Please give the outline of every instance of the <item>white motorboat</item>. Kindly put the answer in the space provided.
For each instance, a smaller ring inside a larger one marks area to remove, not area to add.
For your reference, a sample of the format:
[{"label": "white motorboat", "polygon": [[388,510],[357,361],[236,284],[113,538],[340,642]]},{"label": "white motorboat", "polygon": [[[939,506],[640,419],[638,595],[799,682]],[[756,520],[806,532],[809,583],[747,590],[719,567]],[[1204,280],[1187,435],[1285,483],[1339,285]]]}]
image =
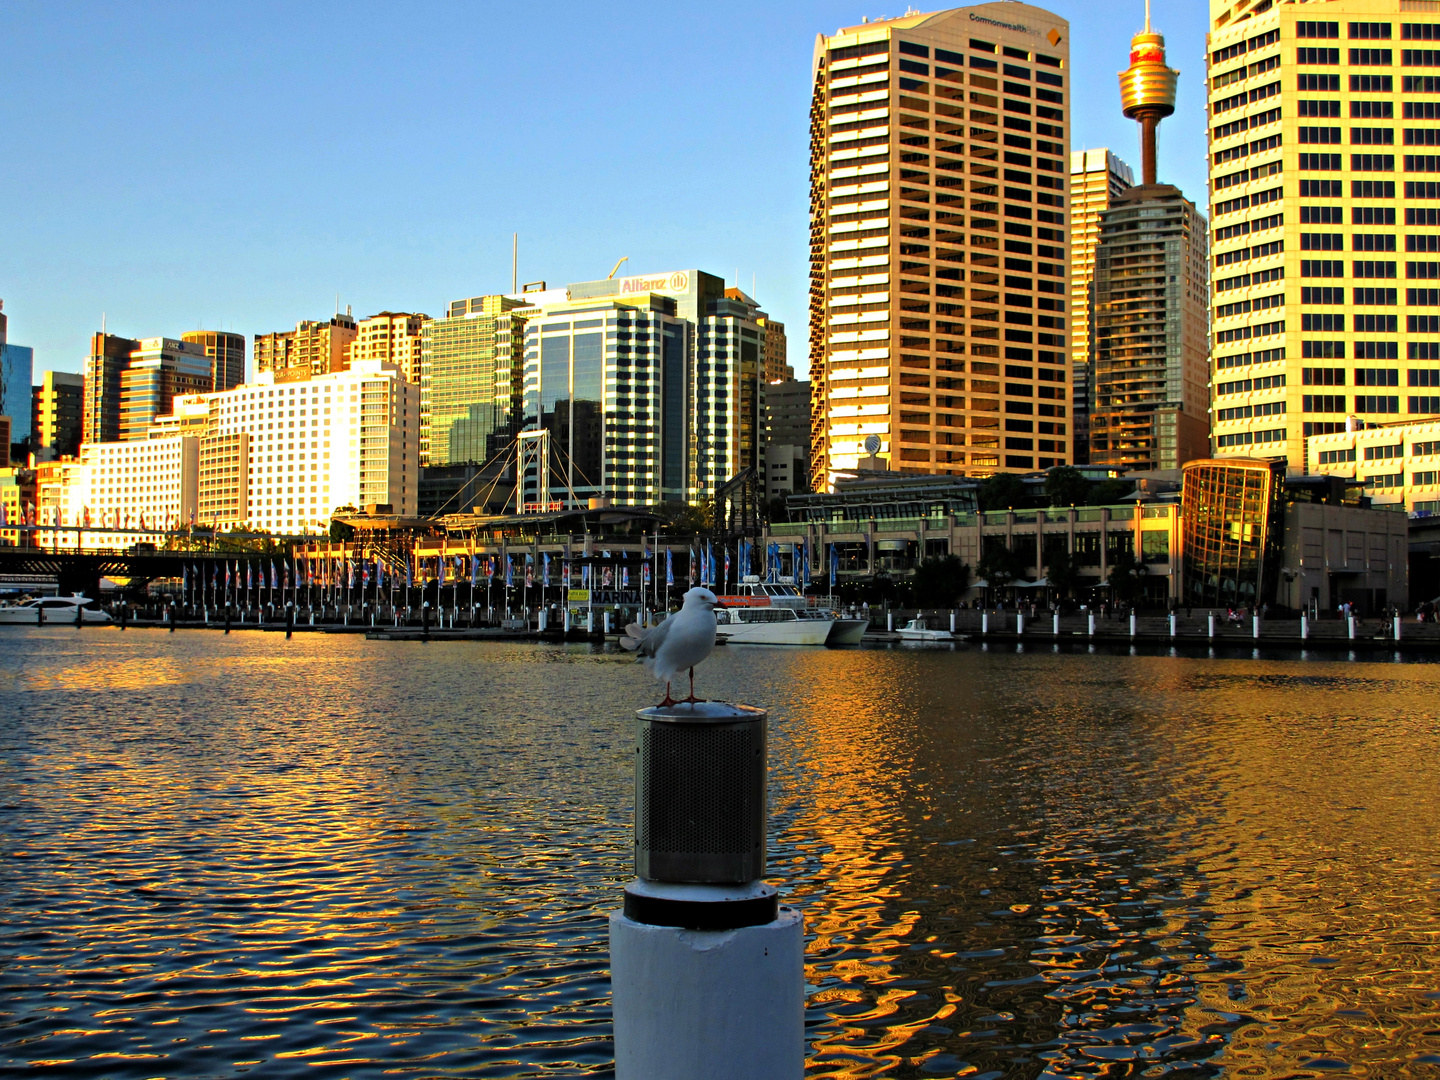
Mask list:
[{"label": "white motorboat", "polygon": [[722,606],[716,609],[717,639],[728,644],[814,645],[858,643],[868,624],[860,620],[841,620],[833,609],[821,606],[821,598],[804,596],[789,579],[774,583],[762,583],[757,576],[746,576],[736,593],[720,597]]},{"label": "white motorboat", "polygon": [[110,615],[99,608],[94,600],[77,594],[69,597],[48,597],[29,600],[13,605],[0,606],[0,624],[17,625],[35,625],[39,624],[74,625],[77,620],[77,609],[84,624],[107,624],[113,621]]},{"label": "white motorboat", "polygon": [[898,636],[904,641],[939,642],[950,642],[954,640],[954,636],[949,630],[929,628],[923,618],[913,618],[897,631]]}]

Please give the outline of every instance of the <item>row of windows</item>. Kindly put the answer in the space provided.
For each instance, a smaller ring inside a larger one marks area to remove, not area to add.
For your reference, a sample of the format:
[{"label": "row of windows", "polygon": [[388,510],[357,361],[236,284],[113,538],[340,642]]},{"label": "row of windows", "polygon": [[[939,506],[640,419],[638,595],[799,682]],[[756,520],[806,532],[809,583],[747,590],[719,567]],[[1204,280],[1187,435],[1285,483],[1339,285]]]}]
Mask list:
[{"label": "row of windows", "polygon": [[[1390,40],[1392,35],[1392,24],[1387,22],[1349,22],[1348,27],[1348,37],[1353,40]],[[1296,34],[1297,38],[1322,39],[1339,39],[1339,22],[1305,20],[1296,22]],[[1440,24],[1418,23],[1402,23],[1400,37],[1404,40],[1440,40]],[[1266,43],[1273,43],[1275,31],[1271,31],[1271,41]]]},{"label": "row of windows", "polygon": [[[1359,172],[1396,172],[1396,156],[1392,154],[1351,154],[1349,169]],[[1338,172],[1344,168],[1344,155],[1331,153],[1300,153],[1297,167],[1302,171],[1321,171]],[[1406,172],[1434,173],[1440,171],[1440,155],[1407,155],[1402,157],[1402,170]],[[1215,178],[1216,187],[1230,186],[1235,183],[1245,182],[1244,178],[1236,179],[1237,173]],[[1393,197],[1393,193],[1387,196],[1363,196],[1368,197]]]},{"label": "row of windows", "polygon": [[[1350,127],[1349,140],[1351,145],[1395,145],[1395,130],[1391,128]],[[1303,126],[1298,129],[1299,142],[1304,145],[1337,144],[1342,143],[1342,127],[1307,127]],[[1413,146],[1429,146],[1440,145],[1440,129],[1421,129],[1403,128],[1402,133],[1402,145]],[[1217,164],[1221,157],[1217,154]]]},{"label": "row of windows", "polygon": [[[1302,395],[1302,413],[1345,413],[1351,411],[1364,414],[1400,414],[1400,397],[1392,395],[1354,395],[1352,399],[1344,395]],[[1410,396],[1407,400],[1407,413],[1415,416],[1440,414],[1440,396]]]},{"label": "row of windows", "polygon": [[[1394,84],[1392,75],[1351,74],[1347,85],[1351,93],[1394,93]],[[1339,92],[1341,87],[1339,74],[1303,73],[1297,76],[1297,90],[1301,92]],[[1440,76],[1403,75],[1401,82],[1402,92],[1409,94],[1421,94],[1440,93]],[[1224,111],[1220,107],[1224,102],[1217,102],[1212,111],[1218,113]],[[1227,97],[1226,102],[1235,100]],[[1244,98],[1243,94],[1234,98]]]},{"label": "row of windows", "polygon": [[[1353,118],[1374,119],[1394,119],[1393,102],[1376,100],[1351,100],[1349,104],[1349,116]],[[1297,113],[1299,117],[1314,118],[1341,117],[1340,100],[1301,99],[1297,103]],[[1406,101],[1402,103],[1402,119],[1440,119],[1440,102]],[[1259,115],[1279,119],[1279,110],[1275,109]],[[1225,127],[1227,128],[1246,123],[1243,119]],[[1258,118],[1251,118],[1248,126],[1255,127]],[[1222,128],[1215,128],[1215,137],[1220,139]],[[1234,130],[1244,130],[1238,127]]]},{"label": "row of windows", "polygon": [[[1369,234],[1365,233],[1351,234],[1351,250],[1393,252],[1397,250],[1397,236],[1392,233]],[[1300,249],[1304,251],[1346,251],[1344,233],[1302,233]],[[1404,236],[1406,252],[1431,252],[1440,251],[1440,234]],[[1418,269],[1415,273],[1406,272],[1408,277],[1431,277],[1436,275]],[[1407,266],[1421,267],[1428,264],[1407,262]]]},{"label": "row of windows", "polygon": [[[1339,65],[1341,49],[1332,47],[1309,47],[1296,48],[1296,63],[1302,65],[1322,66]],[[1393,49],[1350,48],[1347,58],[1351,66],[1393,66]],[[1422,49],[1402,49],[1400,53],[1400,67],[1440,67],[1440,50]],[[1264,71],[1263,62],[1252,66]],[[1217,80],[1216,85],[1226,85]],[[1240,69],[1233,73],[1226,74],[1238,74]]]},{"label": "row of windows", "polygon": [[[1393,279],[1397,277],[1397,262],[1384,260],[1353,260],[1351,264],[1351,277],[1363,279]],[[1301,260],[1301,276],[1311,278],[1340,278],[1345,276],[1344,263],[1339,260]],[[1440,263],[1430,262],[1407,261],[1405,277],[1409,279],[1440,279]],[[1428,298],[1422,297],[1418,299],[1409,298],[1408,293],[1424,293],[1426,290],[1407,290],[1407,303],[1428,306],[1431,302]],[[1379,303],[1394,303],[1393,299]],[[1217,258],[1217,265],[1222,265]],[[1362,302],[1357,298],[1356,303]]]}]

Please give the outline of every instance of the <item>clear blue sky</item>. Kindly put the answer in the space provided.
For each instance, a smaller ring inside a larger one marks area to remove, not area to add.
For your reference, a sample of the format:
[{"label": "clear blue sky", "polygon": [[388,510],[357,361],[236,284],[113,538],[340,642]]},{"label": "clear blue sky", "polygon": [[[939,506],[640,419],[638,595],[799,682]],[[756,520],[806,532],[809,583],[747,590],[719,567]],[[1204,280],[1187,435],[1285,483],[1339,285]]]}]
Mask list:
[{"label": "clear blue sky", "polygon": [[[903,12],[905,6],[818,2],[699,4],[241,3],[9,1],[3,9],[5,63],[0,64],[0,288],[14,343],[34,346],[36,369],[79,370],[104,311],[110,331],[131,336],[172,335],[201,326],[255,335],[331,314],[337,293],[360,317],[386,308],[439,314],[450,299],[509,289],[511,232],[520,232],[520,279],[560,283],[604,277],[622,254],[631,273],[695,266],[740,281],[791,328],[791,357],[803,375],[807,277],[809,68],[815,33]],[[1138,168],[1135,127],[1120,115],[1116,73],[1128,64],[1128,39],[1143,23],[1143,3],[1057,1],[1049,6],[1072,22],[1073,148],[1110,146]],[[1181,73],[1179,111],[1161,127],[1161,176],[1204,205],[1204,3],[1156,0],[1154,18]]]}]

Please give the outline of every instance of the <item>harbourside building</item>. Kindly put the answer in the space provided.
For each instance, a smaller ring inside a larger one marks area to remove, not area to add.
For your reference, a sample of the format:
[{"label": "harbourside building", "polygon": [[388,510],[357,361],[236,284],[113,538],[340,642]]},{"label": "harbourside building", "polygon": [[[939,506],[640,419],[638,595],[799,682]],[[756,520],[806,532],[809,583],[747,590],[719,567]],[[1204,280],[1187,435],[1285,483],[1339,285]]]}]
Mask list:
[{"label": "harbourside building", "polygon": [[1305,467],[1308,438],[1343,432],[1351,412],[1367,425],[1436,417],[1435,396],[1399,387],[1440,386],[1440,289],[1440,193],[1435,94],[1440,91],[1440,58],[1432,43],[1440,34],[1440,10],[1408,0],[1337,0],[1302,4],[1211,0],[1208,51],[1213,253],[1215,452],[1221,456],[1283,457],[1293,470]]},{"label": "harbourside building", "polygon": [[3,303],[0,303],[0,416],[9,417],[9,432],[1,446],[5,459],[0,464],[7,466],[17,450],[22,453],[31,446],[31,385],[33,374],[33,348],[8,343],[8,318],[3,312]]},{"label": "harbourside building", "polygon": [[226,390],[245,382],[246,368],[246,341],[244,335],[220,331],[197,330],[182,333],[180,340],[201,346],[210,360],[212,372],[212,390],[217,391]]},{"label": "harbourside building", "polygon": [[1419,516],[1440,515],[1440,401],[1421,403],[1420,408],[1434,406],[1436,419],[1361,426],[1354,419],[1344,431],[1312,436],[1307,442],[1306,472],[1345,479],[1375,505]]},{"label": "harbourside building", "polygon": [[864,23],[817,37],[812,63],[810,380],[812,391],[811,489],[823,491],[840,472],[858,467],[868,435],[880,438],[879,457],[891,470],[981,476],[999,471],[1043,468],[1071,462],[1069,275],[1067,184],[1071,104],[1068,23],[1045,9],[1022,3],[994,3]]},{"label": "harbourside building", "polygon": [[[143,523],[160,531],[188,524],[289,535],[324,533],[335,510],[385,504],[413,517],[418,493],[418,389],[394,367],[377,361],[361,361],[343,371],[298,382],[278,383],[270,373],[224,392],[185,396],[140,439],[85,443],[78,462],[63,463],[53,485],[54,524],[134,528]],[[86,534],[84,544],[106,546],[102,535]]]},{"label": "harbourside building", "polygon": [[349,364],[350,348],[358,333],[356,322],[348,307],[344,315],[338,313],[327,321],[306,320],[297,324],[295,330],[258,335],[254,339],[254,373],[256,377],[269,372],[277,382],[302,381],[311,377],[343,371]]},{"label": "harbourside building", "polygon": [[84,410],[84,377],[76,373],[48,371],[42,375],[40,383],[32,387],[31,427],[32,431],[32,452],[41,460],[77,456],[82,439]]},{"label": "harbourside building", "polygon": [[451,302],[444,317],[423,323],[419,374],[421,419],[420,450],[422,467],[444,467],[483,463],[509,447],[518,429],[518,409],[522,388],[525,317],[515,314],[515,309],[527,306],[526,299],[499,295],[483,295]]},{"label": "harbourside building", "polygon": [[385,311],[358,321],[355,339],[350,343],[349,363],[364,360],[377,360],[397,366],[408,381],[419,384],[421,380],[421,368],[423,328],[431,317],[419,313],[393,312]]},{"label": "harbourside building", "polygon": [[524,296],[531,304],[514,312],[525,319],[522,438],[549,466],[526,465],[521,479],[526,504],[557,503],[572,508],[600,498],[622,506],[646,506],[661,502],[696,502],[745,469],[764,471],[764,316],[749,297],[728,297],[721,278],[692,269],[580,283]]},{"label": "harbourside building", "polygon": [[165,337],[130,339],[104,333],[94,334],[85,377],[84,442],[114,442],[144,438],[154,419],[170,411],[177,396],[213,391],[213,364],[203,345]]},{"label": "harbourside building", "polygon": [[1096,250],[1100,239],[1100,215],[1109,208],[1113,199],[1135,183],[1131,167],[1106,148],[1071,152],[1071,249],[1070,308],[1072,320],[1071,353],[1072,464],[1083,465],[1089,462],[1089,423],[1091,379],[1095,354],[1094,279]]}]

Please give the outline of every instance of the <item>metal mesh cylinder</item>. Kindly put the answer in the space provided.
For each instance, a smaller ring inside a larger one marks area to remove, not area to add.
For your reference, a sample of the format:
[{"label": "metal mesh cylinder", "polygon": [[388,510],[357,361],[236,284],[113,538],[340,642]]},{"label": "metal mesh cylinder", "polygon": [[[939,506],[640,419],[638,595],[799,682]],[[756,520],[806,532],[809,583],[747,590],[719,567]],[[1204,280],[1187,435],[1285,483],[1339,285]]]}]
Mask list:
[{"label": "metal mesh cylinder", "polygon": [[765,858],[767,712],[746,706],[708,702],[642,710],[637,714],[635,868],[638,878],[661,882],[716,884],[750,882],[763,877]]}]

